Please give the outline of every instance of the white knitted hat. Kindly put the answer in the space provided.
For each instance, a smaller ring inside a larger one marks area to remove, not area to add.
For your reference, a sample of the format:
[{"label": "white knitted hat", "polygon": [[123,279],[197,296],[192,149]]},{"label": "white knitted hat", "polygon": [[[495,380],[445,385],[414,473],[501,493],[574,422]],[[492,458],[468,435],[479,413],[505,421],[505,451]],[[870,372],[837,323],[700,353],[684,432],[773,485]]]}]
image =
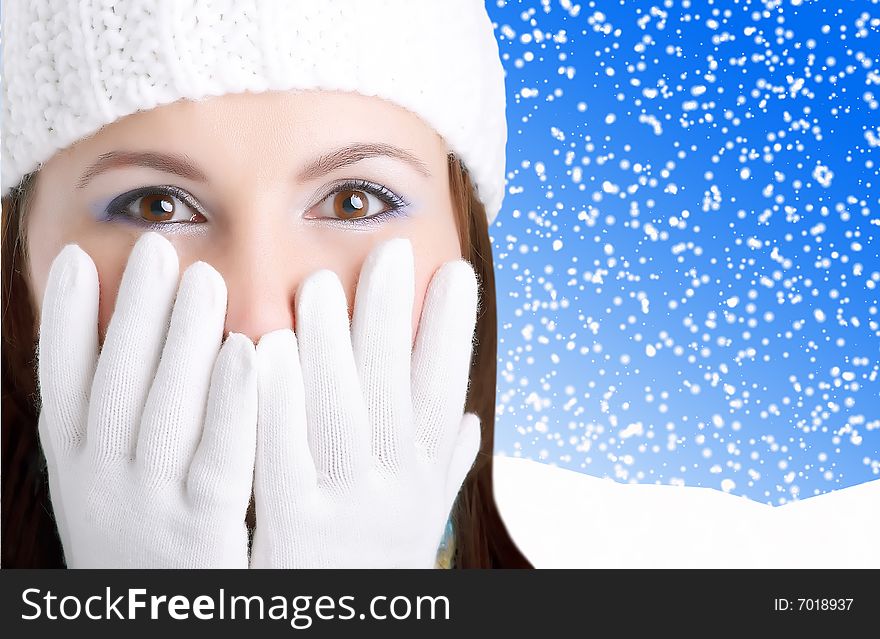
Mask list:
[{"label": "white knitted hat", "polygon": [[433,127],[468,168],[492,224],[504,196],[506,134],[504,74],[490,19],[481,0],[6,0],[2,4],[2,190],[3,194],[56,152],[126,115],[184,98],[191,99],[248,91],[315,89],[350,91],[384,98],[412,111]]}]

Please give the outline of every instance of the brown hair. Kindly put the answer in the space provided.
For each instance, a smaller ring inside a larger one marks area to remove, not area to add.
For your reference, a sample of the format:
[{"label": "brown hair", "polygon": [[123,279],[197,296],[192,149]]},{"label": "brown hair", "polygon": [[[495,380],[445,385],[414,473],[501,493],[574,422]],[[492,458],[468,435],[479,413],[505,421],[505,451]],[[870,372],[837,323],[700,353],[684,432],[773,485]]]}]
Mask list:
[{"label": "brown hair", "polygon": [[[35,367],[35,336],[36,318],[27,279],[27,253],[23,221],[36,179],[35,172],[25,177],[20,184],[2,203],[2,562],[4,568],[33,567],[62,567],[64,563],[62,549],[53,517],[49,495],[45,460],[39,445],[37,425],[39,405]],[[473,265],[479,280],[480,301],[466,410],[478,414],[481,420],[482,440],[478,456],[457,498],[452,514],[455,550],[453,568],[532,568],[511,538],[496,508],[492,486],[492,457],[494,438],[497,326],[494,271],[491,246],[484,207],[477,197],[467,171],[455,156],[449,155],[450,191],[461,243],[462,255]]]},{"label": "brown hair", "polygon": [[459,493],[452,515],[456,549],[453,566],[463,568],[532,568],[531,564],[512,540],[498,511],[493,494],[492,463],[494,439],[497,363],[497,312],[494,267],[485,208],[478,198],[467,171],[456,157],[450,153],[448,162],[453,209],[456,213],[463,257],[471,263],[478,275],[480,303],[475,333],[476,344],[471,363],[466,411],[475,413],[480,417],[482,433],[481,445],[475,462]]}]

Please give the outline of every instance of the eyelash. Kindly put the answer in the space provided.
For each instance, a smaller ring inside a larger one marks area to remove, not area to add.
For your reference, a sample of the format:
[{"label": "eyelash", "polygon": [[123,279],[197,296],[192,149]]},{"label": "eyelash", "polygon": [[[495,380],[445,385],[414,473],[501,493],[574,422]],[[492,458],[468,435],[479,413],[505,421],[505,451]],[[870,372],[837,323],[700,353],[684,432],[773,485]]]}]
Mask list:
[{"label": "eyelash", "polygon": [[[166,195],[177,199],[197,213],[209,219],[208,214],[189,193],[178,187],[171,185],[160,185],[139,188],[117,196],[107,206],[103,217],[105,221],[120,220],[153,230],[165,229],[182,224],[195,224],[188,222],[150,222],[137,218],[126,209],[140,198],[150,195]],[[314,206],[323,202],[329,197],[346,190],[357,190],[369,193],[377,197],[391,208],[365,218],[353,218],[346,220],[325,217],[315,218],[305,218],[311,220],[321,220],[329,224],[347,227],[355,226],[360,227],[377,225],[390,219],[406,216],[404,209],[409,206],[408,202],[385,187],[381,185],[359,179],[354,179],[335,184],[320,198]]]},{"label": "eyelash", "polygon": [[139,199],[151,195],[166,195],[179,200],[196,212],[206,217],[205,211],[191,195],[178,187],[171,185],[154,186],[142,187],[122,194],[113,199],[107,206],[102,221],[121,221],[134,224],[152,230],[168,230],[184,222],[149,222],[139,218],[127,211],[128,207]]},{"label": "eyelash", "polygon": [[404,210],[411,204],[385,187],[381,185],[359,179],[351,179],[334,185],[317,201],[316,205],[322,203],[329,197],[342,191],[351,190],[363,191],[374,195],[391,208],[365,218],[353,218],[346,220],[335,218],[306,218],[310,220],[320,219],[322,222],[349,227],[354,226],[370,226],[380,224],[389,219],[407,216]]}]

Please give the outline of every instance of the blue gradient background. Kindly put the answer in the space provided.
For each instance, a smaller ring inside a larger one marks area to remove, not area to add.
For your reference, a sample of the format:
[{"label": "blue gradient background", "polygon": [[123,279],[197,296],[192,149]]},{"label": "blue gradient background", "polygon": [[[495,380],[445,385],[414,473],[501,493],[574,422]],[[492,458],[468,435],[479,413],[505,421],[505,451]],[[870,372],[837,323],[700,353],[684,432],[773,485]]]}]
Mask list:
[{"label": "blue gradient background", "polygon": [[499,303],[499,358],[496,452],[526,457],[617,481],[708,486],[775,505],[880,478],[880,346],[877,166],[880,141],[880,9],[875,2],[586,2],[488,1],[507,75],[508,115],[508,190],[501,213],[492,228]]}]

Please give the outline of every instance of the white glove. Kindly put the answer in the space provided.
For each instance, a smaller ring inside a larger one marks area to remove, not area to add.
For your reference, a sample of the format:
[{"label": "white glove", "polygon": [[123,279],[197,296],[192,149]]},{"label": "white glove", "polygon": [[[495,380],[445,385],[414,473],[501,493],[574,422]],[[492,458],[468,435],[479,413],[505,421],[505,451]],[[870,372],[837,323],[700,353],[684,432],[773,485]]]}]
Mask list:
[{"label": "white glove", "polygon": [[232,334],[221,347],[226,306],[226,287],[220,275],[206,263],[196,263],[183,274],[175,303],[180,266],[173,246],[159,234],[149,233],[140,237],[129,258],[102,350],[98,357],[97,328],[99,287],[95,264],[77,245],[67,245],[53,263],[43,303],[39,348],[39,375],[42,403],[38,429],[48,464],[51,497],[68,567],[248,567],[248,539],[244,519],[252,487],[257,411],[255,349],[250,339]]},{"label": "white glove", "polygon": [[450,510],[480,446],[480,424],[477,415],[464,412],[477,304],[477,281],[472,267],[462,259],[444,264],[433,277],[424,305],[415,348],[412,344],[414,273],[412,249],[408,240],[396,239],[382,244],[368,258],[361,273],[350,332],[346,299],[340,280],[329,269],[316,272],[300,286],[296,306],[296,334],[286,329],[265,335],[256,347],[259,382],[258,440],[254,483],[257,520],[250,567],[415,567],[432,569]]}]

